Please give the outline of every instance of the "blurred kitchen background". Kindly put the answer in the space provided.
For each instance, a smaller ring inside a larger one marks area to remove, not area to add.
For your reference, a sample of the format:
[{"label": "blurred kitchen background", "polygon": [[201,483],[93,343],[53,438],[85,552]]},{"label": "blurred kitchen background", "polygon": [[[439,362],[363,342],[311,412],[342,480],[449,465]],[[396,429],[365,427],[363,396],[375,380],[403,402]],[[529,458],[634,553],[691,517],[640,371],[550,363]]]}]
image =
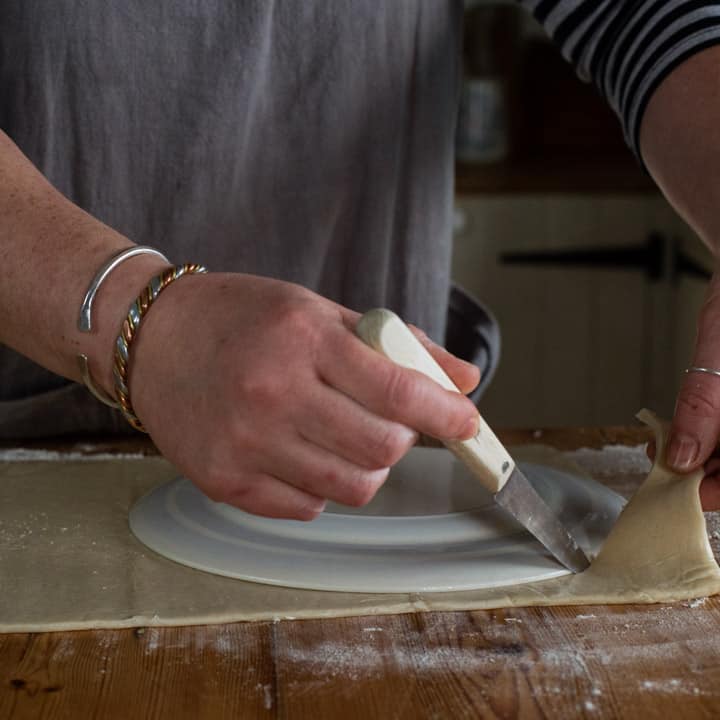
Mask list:
[{"label": "blurred kitchen background", "polygon": [[501,325],[503,348],[499,371],[479,405],[490,424],[500,427],[629,424],[639,408],[647,406],[669,418],[683,369],[690,363],[697,312],[702,303],[712,263],[710,253],[662,197],[624,143],[619,123],[593,87],[580,81],[529,14],[511,3],[467,2],[465,29],[465,77],[457,140],[454,281],[489,305]]}]

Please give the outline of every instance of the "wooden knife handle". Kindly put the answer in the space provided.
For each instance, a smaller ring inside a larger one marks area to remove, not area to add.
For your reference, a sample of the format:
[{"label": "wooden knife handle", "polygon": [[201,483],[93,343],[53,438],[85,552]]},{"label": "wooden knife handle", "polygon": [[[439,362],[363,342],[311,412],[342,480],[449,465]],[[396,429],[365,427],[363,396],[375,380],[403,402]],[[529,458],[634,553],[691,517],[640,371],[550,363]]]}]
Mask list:
[{"label": "wooden knife handle", "polygon": [[[373,309],[362,316],[356,328],[357,335],[368,345],[399,365],[418,371],[426,375],[448,390],[460,392],[451,380],[400,318],[394,313],[386,309]],[[486,489],[493,493],[498,492],[506,483],[515,466],[514,461],[483,418],[479,415],[479,431],[472,439],[464,441],[443,441],[446,447],[465,463]]]}]

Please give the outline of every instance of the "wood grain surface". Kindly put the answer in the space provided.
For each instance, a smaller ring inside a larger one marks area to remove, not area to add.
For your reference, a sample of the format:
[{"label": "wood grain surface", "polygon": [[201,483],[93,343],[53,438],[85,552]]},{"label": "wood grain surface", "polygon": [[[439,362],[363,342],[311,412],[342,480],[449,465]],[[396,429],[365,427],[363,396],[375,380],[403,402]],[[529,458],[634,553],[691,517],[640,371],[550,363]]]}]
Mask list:
[{"label": "wood grain surface", "polygon": [[[693,719],[720,717],[720,601],[710,598],[669,605],[539,608],[237,624],[202,627],[0,635],[0,718],[172,718],[311,718],[315,720],[369,718],[553,718]],[[540,439],[527,430],[501,434],[505,443],[540,441],[565,447],[600,446],[619,439],[634,445],[647,437],[642,430],[618,429],[544,432]],[[707,516],[714,547],[720,539],[720,522],[716,514]]]},{"label": "wood grain surface", "polygon": [[576,718],[712,718],[720,715],[720,662],[717,635],[720,625],[720,605],[709,600],[697,605],[560,608],[425,614],[179,628],[0,636],[0,718],[317,718]]}]

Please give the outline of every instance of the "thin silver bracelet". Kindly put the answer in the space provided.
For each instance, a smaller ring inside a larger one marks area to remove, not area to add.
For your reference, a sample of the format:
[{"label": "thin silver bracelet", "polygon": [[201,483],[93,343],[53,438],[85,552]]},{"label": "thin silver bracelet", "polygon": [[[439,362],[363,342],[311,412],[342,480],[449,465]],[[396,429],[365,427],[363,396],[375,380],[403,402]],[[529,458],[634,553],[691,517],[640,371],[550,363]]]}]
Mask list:
[{"label": "thin silver bracelet", "polygon": [[[91,332],[92,328],[91,314],[94,298],[101,285],[115,268],[126,260],[136,255],[145,254],[154,255],[170,264],[166,256],[159,251],[149,246],[133,246],[118,253],[102,266],[91,282],[86,293],[80,309],[78,328],[81,332]],[[121,405],[97,387],[92,379],[89,369],[87,356],[80,353],[77,357],[83,383],[95,398],[106,405],[115,409],[121,409]]]},{"label": "thin silver bracelet", "polygon": [[720,370],[711,368],[692,366],[685,369],[685,374],[696,373],[701,373],[708,374],[720,377]]}]

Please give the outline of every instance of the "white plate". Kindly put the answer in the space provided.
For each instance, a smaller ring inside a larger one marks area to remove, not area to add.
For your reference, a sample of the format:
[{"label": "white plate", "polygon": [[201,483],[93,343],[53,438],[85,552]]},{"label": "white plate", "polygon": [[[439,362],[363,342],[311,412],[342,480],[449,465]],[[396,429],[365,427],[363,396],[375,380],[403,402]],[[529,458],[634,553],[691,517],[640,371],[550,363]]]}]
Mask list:
[{"label": "white plate", "polygon": [[[358,509],[332,505],[312,523],[256,517],[207,498],[187,479],[179,478],[153,490],[139,501],[130,511],[130,526],[134,534],[151,549],[179,563],[213,573],[256,582],[300,588],[358,592],[420,592],[453,591],[504,586],[558,577],[569,573],[530,534],[497,505],[460,462],[444,449],[415,448],[393,469],[385,485],[367,507]],[[594,557],[625,502],[621,497],[595,481],[538,465],[519,463],[521,469],[578,540],[585,551]]]}]

